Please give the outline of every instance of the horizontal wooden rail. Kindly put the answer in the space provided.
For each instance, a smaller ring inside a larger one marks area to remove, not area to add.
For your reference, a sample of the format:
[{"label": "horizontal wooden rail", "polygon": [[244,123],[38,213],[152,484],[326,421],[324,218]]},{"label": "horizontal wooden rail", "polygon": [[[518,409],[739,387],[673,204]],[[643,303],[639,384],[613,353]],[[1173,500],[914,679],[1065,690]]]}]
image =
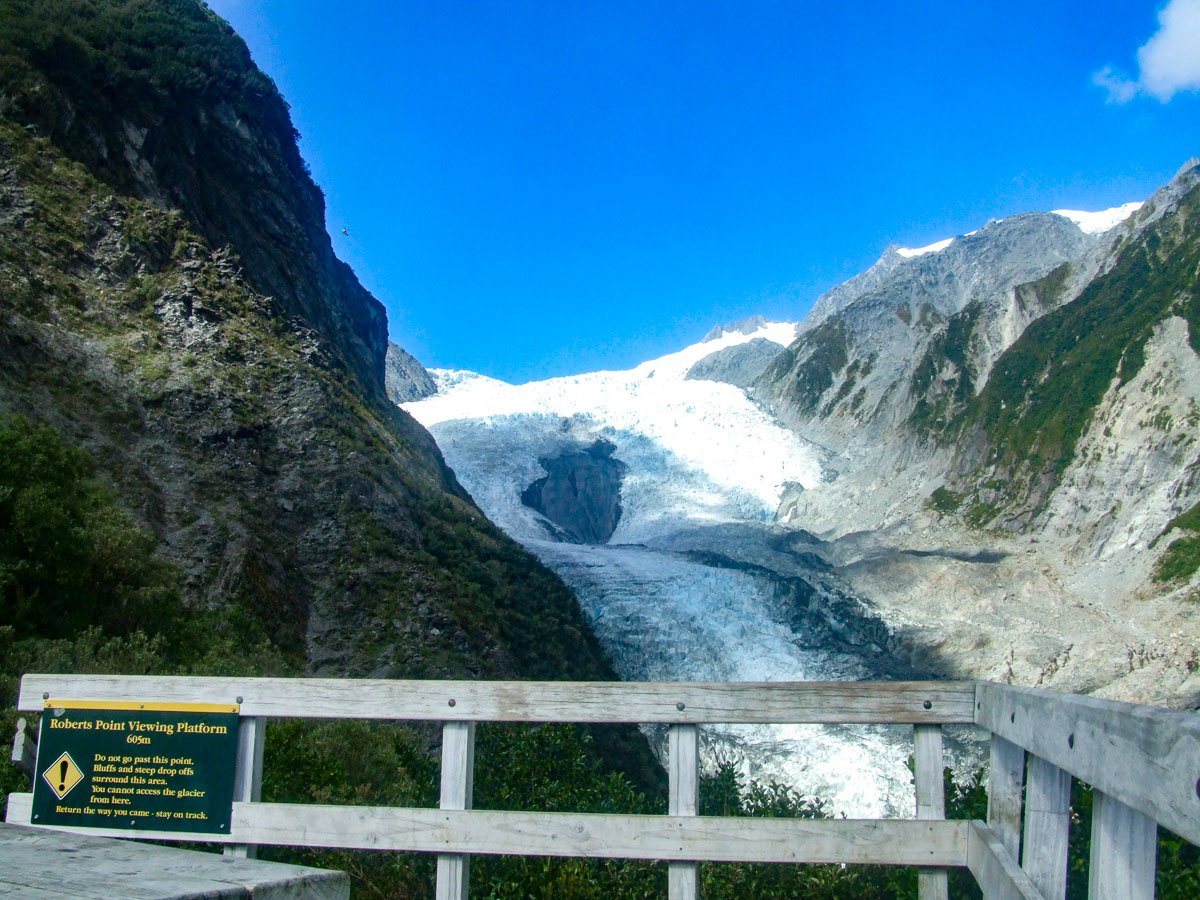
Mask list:
[{"label": "horizontal wooden rail", "polygon": [[19,705],[21,710],[41,710],[44,698],[140,702],[210,702],[241,697],[242,716],[458,721],[523,721],[528,722],[746,724],[935,724],[970,723],[974,717],[975,685],[969,682],[640,683],[636,682],[497,682],[324,679],[227,678],[29,674],[22,678]]},{"label": "horizontal wooden rail", "polygon": [[1000,835],[983,822],[969,822],[967,866],[987,900],[1046,900],[1006,847]]},{"label": "horizontal wooden rail", "polygon": [[[158,839],[424,852],[646,859],[665,861],[738,861],[772,863],[834,863],[939,866],[966,866],[969,822],[960,821],[801,819],[557,813],[259,803],[234,803],[230,835],[194,835],[146,830],[116,836]],[[31,794],[11,794],[8,821],[27,822],[31,806]],[[100,829],[64,828],[79,833],[114,833]]]},{"label": "horizontal wooden rail", "polygon": [[[1064,889],[1068,808],[1072,776],[1095,786],[1092,886],[1101,899],[1152,896],[1156,822],[1200,844],[1200,716],[1004,684],[951,682],[781,683],[496,682],[25,675],[20,686],[19,709],[40,711],[46,699],[138,703],[239,702],[243,719],[230,835],[126,831],[120,836],[237,844],[241,853],[258,844],[413,851],[439,853],[439,897],[463,897],[472,853],[649,859],[671,863],[671,900],[689,900],[696,895],[695,861],[916,865],[921,868],[921,900],[944,896],[945,867],[968,866],[988,899],[1058,897]],[[696,724],[913,724],[916,746],[918,819],[869,821],[701,817],[696,813]],[[641,816],[471,810],[473,724],[481,721],[669,724],[672,815]],[[267,717],[441,721],[446,738],[441,810],[256,803],[263,728]],[[940,725],[973,722],[993,735],[988,822],[942,821]],[[10,794],[7,821],[30,824],[32,794]],[[19,731],[14,756],[25,762],[33,751],[32,734]],[[102,829],[77,828],[82,833],[113,833]]]},{"label": "horizontal wooden rail", "polygon": [[977,689],[976,723],[1173,831],[1190,842],[1200,844],[1200,715],[1056,692],[982,682]]}]

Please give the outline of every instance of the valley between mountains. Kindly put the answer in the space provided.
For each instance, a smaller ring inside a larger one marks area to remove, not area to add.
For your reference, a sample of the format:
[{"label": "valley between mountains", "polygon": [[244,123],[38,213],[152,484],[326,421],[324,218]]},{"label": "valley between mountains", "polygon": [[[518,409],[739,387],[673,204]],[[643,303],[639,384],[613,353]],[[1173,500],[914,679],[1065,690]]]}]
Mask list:
[{"label": "valley between mountains", "polygon": [[[1200,369],[1196,285],[1200,168],[1194,160],[1148,201],[1100,213],[1034,213],[988,223],[977,231],[919,250],[891,247],[873,268],[824,295],[800,324],[752,320],[716,329],[698,344],[624,372],[599,372],[514,386],[469,372],[442,370],[404,408],[429,429],[462,484],[494,521],[568,581],[623,678],[661,680],[769,680],[925,676],[982,678],[1182,707],[1200,704],[1200,633],[1190,519],[1200,494]],[[725,737],[749,757],[748,772],[785,777],[853,814],[880,814],[901,806],[907,781],[902,745],[885,734],[733,729]]]},{"label": "valley between mountains", "polygon": [[[287,102],[231,25],[198,0],[8,0],[0,6],[0,694],[0,727],[14,733],[18,679],[28,672],[410,679],[775,681],[841,679],[986,678],[1182,708],[1200,707],[1200,168],[1193,159],[1153,196],[1102,212],[1029,212],[920,248],[890,247],[871,268],[824,294],[800,322],[754,319],[716,328],[702,341],[632,368],[512,385],[473,372],[426,368],[389,340],[388,313],[334,250],[325,197],[303,157]],[[706,727],[704,762],[735,809],[793,815],[912,816],[911,727]],[[480,724],[474,800],[478,809],[663,812],[668,792],[656,728]],[[438,803],[439,729],[403,722],[273,720],[267,727],[263,801],[430,808]],[[472,863],[476,886],[507,884],[508,896],[645,896],[666,884],[662,867],[599,860],[535,861],[479,855]],[[436,862],[399,853],[276,849],[274,858],[345,869],[374,896],[431,896]],[[892,873],[787,867],[778,897],[823,880],[830,896],[891,896]],[[981,748],[971,731],[946,729],[949,763],[974,770]],[[712,896],[744,896],[745,866],[711,869]],[[0,800],[28,789],[29,779],[8,761],[0,765]]]}]

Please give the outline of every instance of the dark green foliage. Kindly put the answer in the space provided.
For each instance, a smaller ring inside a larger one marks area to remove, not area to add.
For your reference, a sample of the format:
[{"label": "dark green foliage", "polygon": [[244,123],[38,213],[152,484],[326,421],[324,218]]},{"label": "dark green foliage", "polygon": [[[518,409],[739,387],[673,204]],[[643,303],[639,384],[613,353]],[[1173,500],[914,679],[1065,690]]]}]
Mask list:
[{"label": "dark green foliage", "polygon": [[793,388],[789,393],[790,400],[802,414],[816,411],[824,394],[832,385],[837,374],[846,367],[848,359],[848,342],[846,332],[840,320],[833,319],[820,325],[779,355],[778,360],[764,373],[763,380],[769,382],[778,378],[773,375],[781,365],[790,367]]},{"label": "dark green foliage", "polygon": [[1171,520],[1163,531],[1163,536],[1178,528],[1184,535],[1172,541],[1163,555],[1157,562],[1153,576],[1155,581],[1164,582],[1189,579],[1200,567],[1200,503]]},{"label": "dark green foliage", "polygon": [[943,486],[934,490],[926,502],[929,508],[942,513],[951,513],[957,511],[963,502],[962,498]]},{"label": "dark green foliage", "polygon": [[1035,321],[997,361],[988,383],[966,414],[967,424],[982,427],[991,449],[984,463],[995,470],[1011,472],[1016,495],[1027,494],[1057,480],[1073,458],[1076,444],[1088,426],[1096,408],[1114,380],[1124,384],[1136,375],[1144,363],[1144,347],[1155,326],[1169,315],[1182,314],[1188,319],[1194,347],[1197,339],[1196,303],[1197,269],[1200,264],[1199,191],[1194,190],[1180,201],[1178,213],[1150,227],[1143,238],[1124,247],[1112,269],[1092,282],[1076,300]]},{"label": "dark green foliage", "polygon": [[189,120],[193,103],[202,98],[225,101],[232,116],[250,121],[270,134],[295,169],[302,167],[286,105],[272,81],[254,66],[246,47],[229,26],[196,0],[116,0],[7,0],[0,8],[0,79],[24,120],[44,123],[54,143],[116,187],[132,194],[134,173],[125,163],[123,148],[128,140],[123,123],[156,124],[150,151],[174,144],[186,144],[204,124]]},{"label": "dark green foliage", "polygon": [[[870,900],[892,900],[916,896],[916,870],[910,868],[870,866],[755,864],[745,863],[705,863],[700,866],[701,895],[709,900],[740,900],[744,898],[820,898],[824,900],[850,900],[855,897]],[[782,818],[825,818],[826,814],[820,800],[805,797],[788,786],[773,782],[748,781],[741,774],[739,765],[731,758],[717,759],[714,771],[703,778],[701,788],[701,815]]]},{"label": "dark green foliage", "polygon": [[[446,595],[452,598],[452,613],[464,632],[480,643],[473,649],[481,653],[485,648],[484,641],[502,641],[525,676],[532,678],[560,678],[568,671],[590,671],[593,677],[612,678],[612,672],[594,636],[583,619],[574,596],[559,578],[539,564],[528,552],[504,536],[495,526],[456,504],[436,500],[423,506],[420,525],[426,551],[435,560],[434,575],[443,582]],[[564,631],[572,640],[557,639]]]},{"label": "dark green foliage", "polygon": [[[381,806],[432,807],[437,805],[438,766],[427,750],[429,737],[397,724],[354,721],[312,721],[292,720],[270,723],[264,753],[263,800],[267,802]],[[427,855],[306,848],[263,848],[261,857],[294,863],[343,870],[352,875],[356,895],[395,898],[431,896],[435,860]]]},{"label": "dark green foliage", "polygon": [[[624,776],[606,770],[588,733],[573,725],[532,726],[497,723],[478,727],[476,755],[475,808],[604,813],[665,813],[665,792],[653,801],[634,789]],[[647,862],[519,857],[476,857],[472,862],[472,896],[492,898],[561,897],[657,897],[665,891],[665,868]]]},{"label": "dark green foliage", "polygon": [[915,429],[927,433],[940,434],[950,425],[954,418],[973,398],[977,373],[969,353],[972,341],[983,311],[982,304],[972,302],[947,320],[945,328],[935,334],[930,341],[922,358],[914,370],[911,381],[911,393],[916,399],[910,422]]},{"label": "dark green foliage", "polygon": [[[864,359],[858,359],[852,362],[845,370],[843,379],[835,395],[826,405],[822,413],[827,414],[849,397],[858,383],[858,378],[865,378],[870,372],[874,364],[876,357],[872,355]],[[857,408],[858,403],[852,403],[852,411]]]},{"label": "dark green foliage", "polygon": [[179,574],[154,555],[157,539],[136,527],[128,514],[121,509],[111,488],[95,475],[95,466],[89,454],[66,443],[56,430],[48,426],[37,427],[23,417],[0,418],[0,620],[12,625],[17,639],[38,635],[57,639],[95,624],[110,634],[129,634],[181,615],[182,605],[174,584]]}]

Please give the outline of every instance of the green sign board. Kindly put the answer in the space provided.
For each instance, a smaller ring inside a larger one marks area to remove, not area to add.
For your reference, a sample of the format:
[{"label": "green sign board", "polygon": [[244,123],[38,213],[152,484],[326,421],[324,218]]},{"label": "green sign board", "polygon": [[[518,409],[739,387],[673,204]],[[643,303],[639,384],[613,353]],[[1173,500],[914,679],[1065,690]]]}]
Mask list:
[{"label": "green sign board", "polygon": [[239,712],[238,704],[177,704],[47,700],[40,728],[32,807],[33,824],[81,826],[129,830],[193,832],[228,834],[231,820]]}]

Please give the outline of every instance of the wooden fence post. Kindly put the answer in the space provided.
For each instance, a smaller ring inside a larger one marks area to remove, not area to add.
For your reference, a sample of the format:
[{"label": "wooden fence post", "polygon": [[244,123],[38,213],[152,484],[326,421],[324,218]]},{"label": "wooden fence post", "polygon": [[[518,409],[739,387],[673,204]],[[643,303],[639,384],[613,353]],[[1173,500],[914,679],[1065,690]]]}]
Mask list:
[{"label": "wooden fence post", "polygon": [[1097,790],[1094,794],[1089,875],[1089,900],[1153,900],[1155,892],[1155,871],[1157,840],[1157,826],[1155,822],[1117,800]]},{"label": "wooden fence post", "polygon": [[992,735],[987,787],[988,803],[987,817],[988,823],[1014,861],[1019,861],[1025,773],[1025,752],[1023,748],[996,735]]},{"label": "wooden fence post", "polygon": [[[669,790],[669,814],[673,816],[694,816],[699,813],[698,726],[691,724],[675,724],[669,726],[668,738]],[[669,866],[669,900],[698,900],[698,862],[671,862]]]},{"label": "wooden fence post", "polygon": [[[916,805],[917,818],[925,820],[941,820],[945,818],[944,770],[942,729],[940,725],[930,725],[916,724],[914,728]],[[948,900],[948,869],[921,868],[918,873],[918,900]]]},{"label": "wooden fence post", "polygon": [[[235,766],[233,802],[258,802],[261,798],[263,755],[267,718],[250,716],[239,719],[237,750]],[[225,846],[223,853],[227,857],[257,858],[257,845],[230,844]]]},{"label": "wooden fence post", "polygon": [[1068,857],[1069,813],[1072,778],[1071,774],[1030,753],[1027,758],[1024,832],[1022,844],[1022,868],[1030,877],[1046,900],[1064,900],[1066,893]]},{"label": "wooden fence post", "polygon": [[[440,808],[447,810],[467,810],[472,808],[475,729],[475,722],[446,722],[443,726],[443,743],[441,765],[441,785]],[[466,900],[468,894],[470,856],[466,854],[438,854],[437,864],[436,900]]]}]

